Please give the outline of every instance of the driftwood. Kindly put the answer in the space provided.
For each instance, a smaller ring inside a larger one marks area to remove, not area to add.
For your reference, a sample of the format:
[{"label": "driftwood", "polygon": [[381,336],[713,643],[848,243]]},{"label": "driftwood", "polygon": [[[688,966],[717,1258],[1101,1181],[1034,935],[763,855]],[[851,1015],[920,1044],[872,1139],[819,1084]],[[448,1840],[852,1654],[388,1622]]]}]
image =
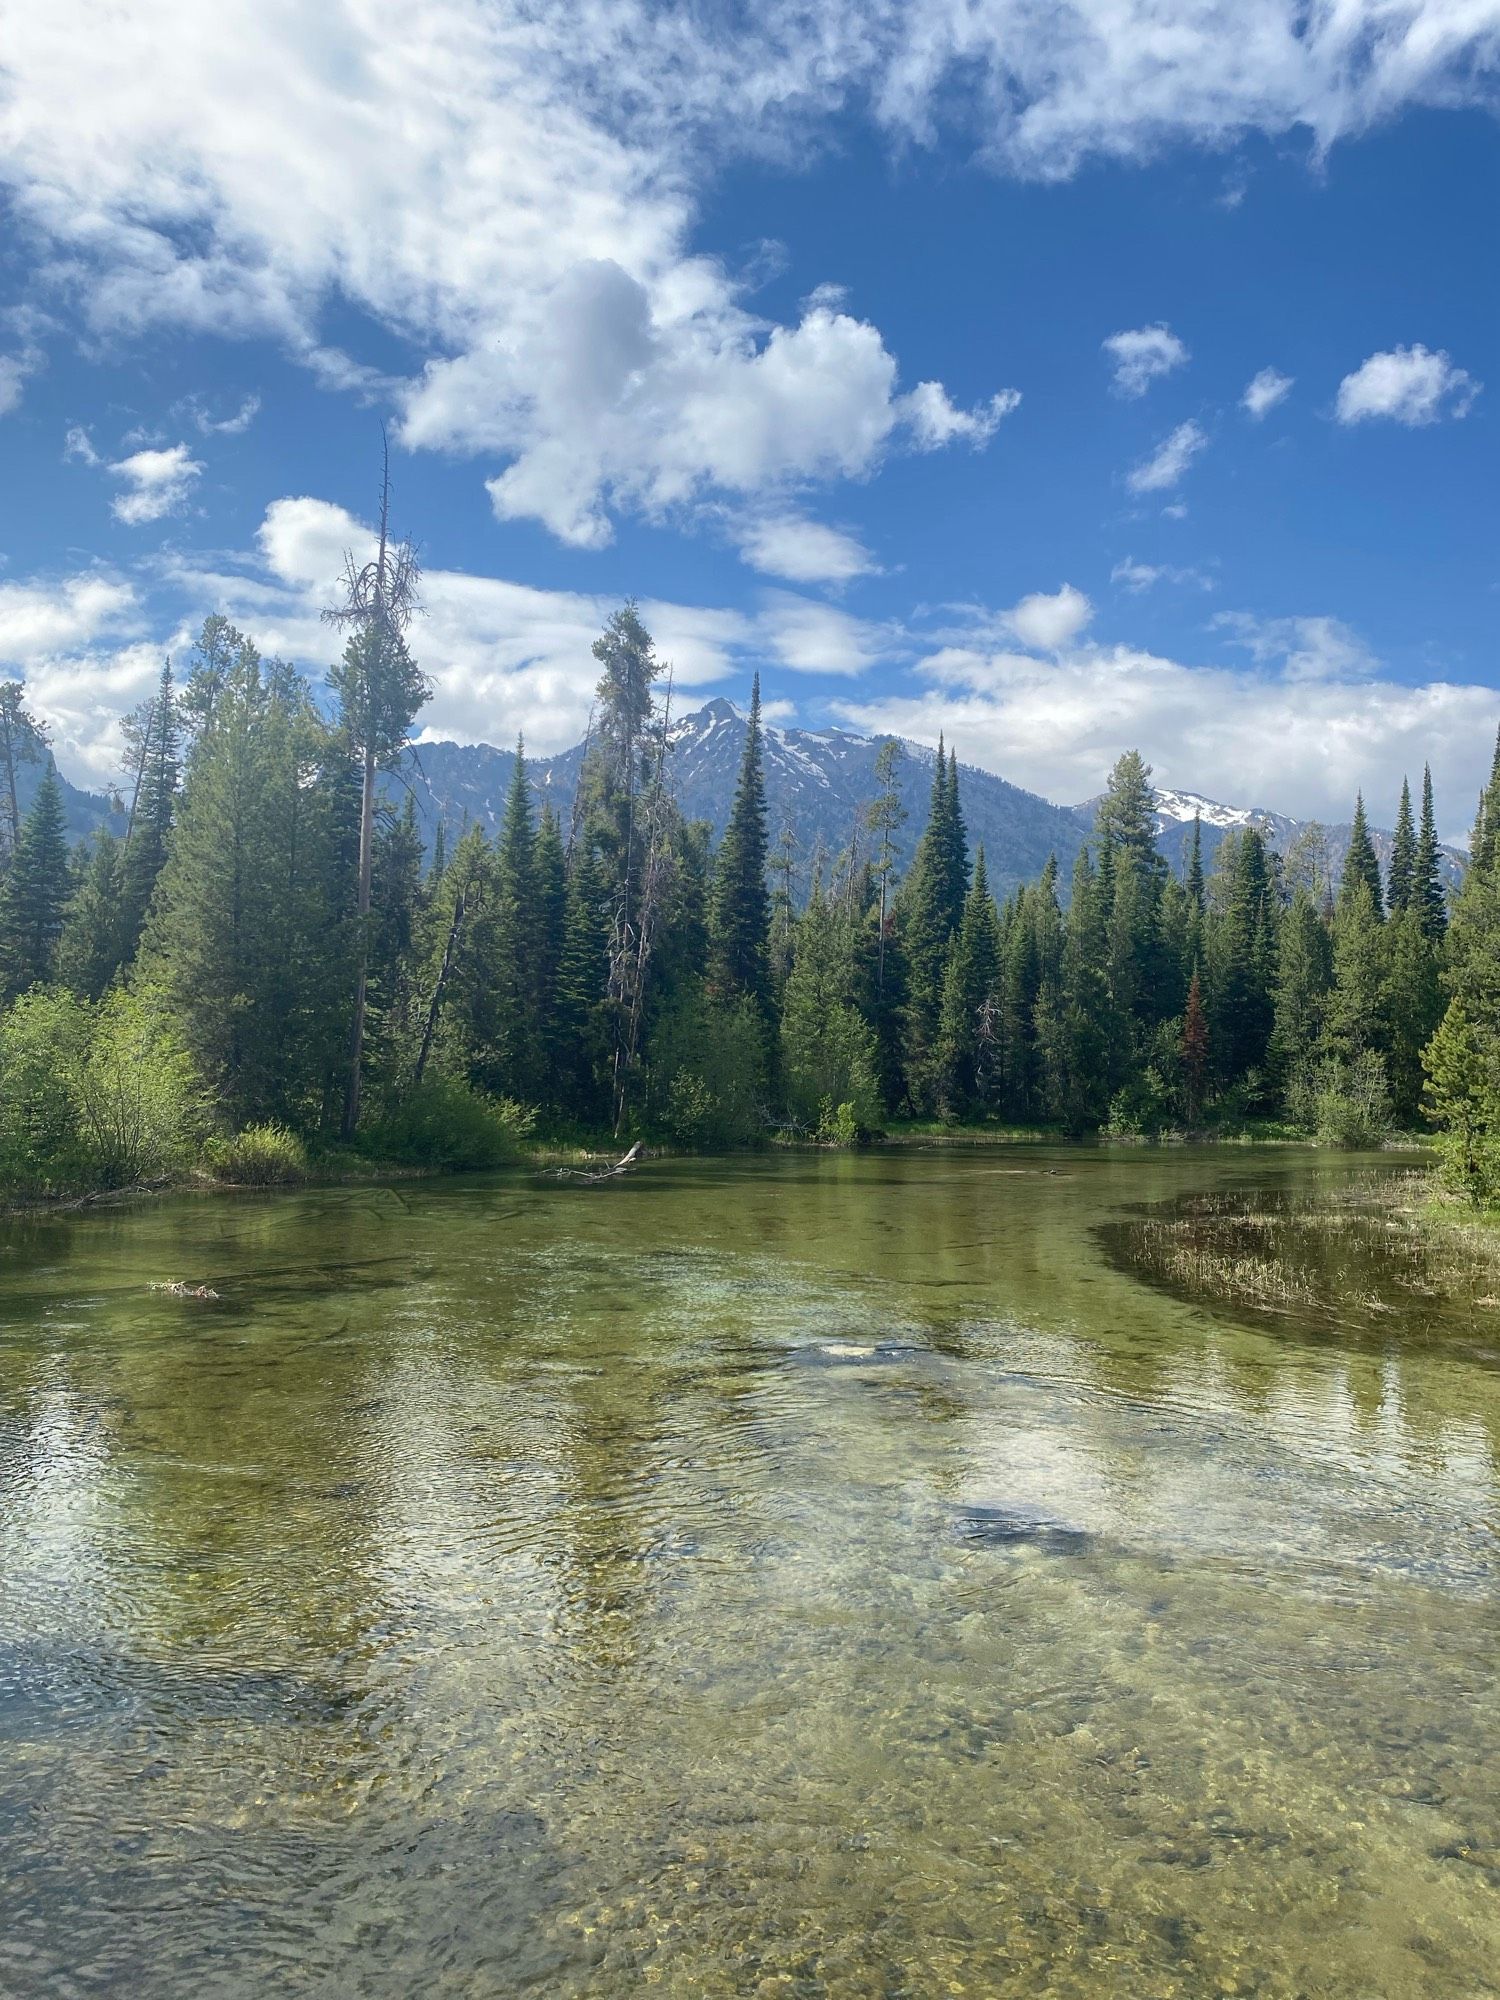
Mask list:
[{"label": "driftwood", "polygon": [[160,1292],[174,1297],[213,1301],[219,1300],[220,1296],[216,1291],[204,1284],[193,1286],[183,1281],[153,1283],[150,1288],[153,1292]]},{"label": "driftwood", "polygon": [[555,1170],[555,1177],[561,1180],[573,1180],[586,1185],[597,1184],[626,1173],[639,1164],[643,1155],[642,1145],[638,1140],[620,1160],[605,1168],[597,1170],[559,1168]]}]

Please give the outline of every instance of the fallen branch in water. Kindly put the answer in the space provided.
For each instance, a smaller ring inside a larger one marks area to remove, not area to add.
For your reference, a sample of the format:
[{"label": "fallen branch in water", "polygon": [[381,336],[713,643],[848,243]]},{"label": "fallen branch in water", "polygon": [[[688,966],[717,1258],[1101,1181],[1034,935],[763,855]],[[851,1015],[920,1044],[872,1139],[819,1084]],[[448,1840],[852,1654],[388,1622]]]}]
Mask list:
[{"label": "fallen branch in water", "polygon": [[220,1296],[216,1291],[204,1284],[193,1286],[183,1281],[153,1283],[149,1288],[154,1292],[164,1293],[173,1297],[215,1301],[219,1300]]},{"label": "fallen branch in water", "polygon": [[585,1184],[597,1184],[624,1174],[640,1163],[643,1153],[641,1142],[636,1142],[622,1158],[614,1164],[599,1170],[585,1170],[562,1167],[554,1170],[554,1177],[563,1180],[570,1179]]}]

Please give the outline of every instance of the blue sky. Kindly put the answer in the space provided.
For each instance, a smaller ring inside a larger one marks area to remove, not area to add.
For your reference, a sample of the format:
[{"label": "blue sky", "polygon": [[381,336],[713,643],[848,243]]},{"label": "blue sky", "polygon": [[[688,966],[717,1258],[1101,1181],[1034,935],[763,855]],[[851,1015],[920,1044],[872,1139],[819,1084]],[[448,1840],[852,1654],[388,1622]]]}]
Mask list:
[{"label": "blue sky", "polygon": [[119,759],[114,721],[213,608],[315,669],[329,648],[316,614],[371,517],[381,419],[391,426],[397,521],[420,541],[429,576],[417,650],[437,686],[428,733],[559,748],[579,735],[594,673],[587,642],[611,603],[635,593],[679,672],[679,701],[743,692],[757,667],[780,717],[957,739],[961,754],[1058,799],[1092,793],[1120,748],[1138,745],[1166,783],[1300,813],[1343,817],[1359,784],[1386,821],[1402,772],[1432,758],[1447,833],[1464,828],[1500,721],[1497,459],[1500,0],[1359,0],[1307,23],[1290,0],[1080,0],[1039,13],[1015,0],[675,8],[613,0],[502,12],[485,0],[427,0],[393,23],[375,7],[148,0],[125,15],[102,0],[0,1],[0,668],[23,673],[74,778],[104,783]]}]

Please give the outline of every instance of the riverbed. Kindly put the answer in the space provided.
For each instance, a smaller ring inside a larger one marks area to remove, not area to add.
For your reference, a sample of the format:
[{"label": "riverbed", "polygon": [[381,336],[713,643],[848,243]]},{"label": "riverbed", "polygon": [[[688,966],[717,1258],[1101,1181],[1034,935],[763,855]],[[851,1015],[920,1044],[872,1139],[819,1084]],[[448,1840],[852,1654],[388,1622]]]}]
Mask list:
[{"label": "riverbed", "polygon": [[0,1995],[479,2000],[499,1995],[1144,2000],[1468,2000],[1500,1992],[1500,1276],[1392,1250],[1405,1165],[1283,1150],[1022,1147],[657,1163],[593,1189],[524,1173],[0,1221]]}]

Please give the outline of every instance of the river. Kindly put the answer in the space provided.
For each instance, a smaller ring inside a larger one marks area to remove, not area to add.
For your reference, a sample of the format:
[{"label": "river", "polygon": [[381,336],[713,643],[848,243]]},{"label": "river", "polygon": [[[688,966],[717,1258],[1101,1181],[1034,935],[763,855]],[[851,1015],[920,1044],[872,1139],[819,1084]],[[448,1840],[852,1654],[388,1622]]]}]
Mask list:
[{"label": "river", "polygon": [[[699,1996],[1129,2000],[1471,2000],[1500,1991],[1500,1275],[1430,1268],[1387,1219],[1405,1167],[1289,1151],[1014,1147],[659,1163],[597,1189],[527,1175],[222,1198],[0,1222],[0,1994],[145,2000]],[[213,1288],[215,1300],[152,1290],[173,1280]]]}]

